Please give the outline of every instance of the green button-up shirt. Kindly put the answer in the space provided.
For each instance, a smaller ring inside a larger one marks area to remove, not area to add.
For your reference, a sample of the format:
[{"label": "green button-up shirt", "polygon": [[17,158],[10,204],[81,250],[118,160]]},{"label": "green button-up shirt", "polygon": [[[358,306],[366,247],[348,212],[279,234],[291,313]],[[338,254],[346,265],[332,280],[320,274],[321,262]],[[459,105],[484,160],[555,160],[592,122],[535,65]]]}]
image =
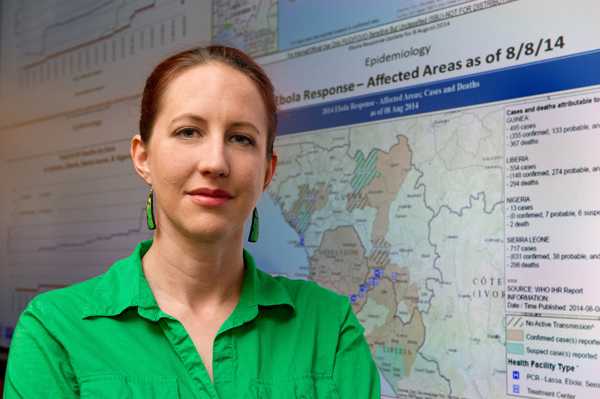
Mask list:
[{"label": "green button-up shirt", "polygon": [[70,287],[40,294],[27,306],[16,327],[10,350],[3,398],[211,398],[350,398],[365,399],[379,398],[379,378],[361,327],[346,298],[306,281],[271,276],[257,269],[251,256],[244,251],[245,270],[240,302],[220,329],[213,344],[213,381],[212,383],[191,339],[180,322],[159,308],[143,272],[141,259],[152,243],[147,241],[140,244],[129,257],[116,262],[105,274]]}]

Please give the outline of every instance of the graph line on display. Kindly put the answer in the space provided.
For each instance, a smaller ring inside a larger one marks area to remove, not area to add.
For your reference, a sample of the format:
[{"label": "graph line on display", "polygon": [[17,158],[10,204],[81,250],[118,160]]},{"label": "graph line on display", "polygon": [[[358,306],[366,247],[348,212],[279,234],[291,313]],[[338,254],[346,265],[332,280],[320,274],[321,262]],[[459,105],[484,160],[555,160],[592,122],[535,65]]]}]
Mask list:
[{"label": "graph line on display", "polygon": [[[86,4],[82,2],[83,7],[79,12],[67,9],[68,6],[62,7],[52,7],[52,13],[61,12],[74,15],[57,16],[53,15],[55,21],[43,26],[50,10],[46,10],[46,14],[39,12],[39,7],[36,7],[36,11],[32,12],[31,19],[35,16],[39,17],[39,21],[34,20],[15,25],[15,37],[25,37],[21,42],[24,55],[35,56],[46,56],[38,62],[42,62],[60,53],[57,52],[52,53],[48,42],[53,30],[63,29],[67,32],[80,21],[84,22],[86,18],[101,17],[100,13],[106,8],[106,14],[112,14],[103,30],[99,31],[93,39],[80,43],[65,50],[72,50],[84,45],[88,45],[95,41],[104,39],[129,28],[136,17],[142,13],[156,7],[156,1],[152,1],[136,6],[121,18],[122,11],[128,6],[130,2],[126,2],[113,9],[108,7],[116,2],[112,0],[96,3],[89,3],[90,7],[86,9]],[[23,8],[16,10],[17,21],[22,21],[29,17],[23,10],[28,2],[24,1],[21,6]],[[27,45],[38,46],[38,49],[28,49]],[[35,35],[30,44],[26,41]],[[44,27],[39,29],[39,25]]]},{"label": "graph line on display", "polygon": [[[187,35],[187,15],[182,9],[185,2],[181,0],[173,0],[165,2],[129,1],[116,6],[113,1],[96,4],[84,4],[75,10],[69,9],[72,5],[57,6],[45,12],[27,11],[17,10],[17,20],[25,21],[17,25],[13,33],[18,42],[20,52],[19,83],[22,87],[29,87],[59,78],[76,77],[83,73],[101,72],[96,69],[102,65],[116,62],[145,50],[173,43]],[[149,16],[140,20],[141,15]],[[29,14],[39,16],[35,18]]]},{"label": "graph line on display", "polygon": [[[62,249],[79,248],[89,246],[99,242],[105,242],[116,238],[120,238],[142,233],[145,229],[145,208],[141,208],[138,217],[130,219],[136,220],[136,225],[125,230],[104,234],[95,234],[89,238],[70,241],[59,243],[52,245],[41,246],[24,251],[28,253],[37,252],[57,252]],[[15,250],[11,250],[11,241],[18,240],[22,240],[25,238],[29,242],[39,240],[51,240],[55,241],[60,238],[70,238],[76,236],[81,237],[81,234],[71,234],[60,236],[61,235],[52,234],[51,238],[42,237],[20,237],[16,238],[14,232],[14,227],[8,231],[9,253],[18,253],[21,251]],[[82,224],[89,225],[90,221],[62,223],[61,224],[82,225]],[[94,223],[114,223],[114,220],[98,220]],[[45,225],[55,227],[59,224],[49,224]],[[125,219],[120,219],[117,221],[122,223]],[[41,225],[35,225],[39,227]]]},{"label": "graph line on display", "polygon": [[145,213],[145,209],[140,209],[140,216],[138,219],[138,225],[125,231],[112,233],[105,235],[99,235],[90,239],[74,242],[70,242],[59,244],[52,246],[42,247],[38,248],[38,252],[51,251],[57,251],[64,248],[64,249],[78,247],[83,247],[91,245],[97,242],[112,240],[112,239],[120,237],[124,237],[142,232],[144,228]]}]

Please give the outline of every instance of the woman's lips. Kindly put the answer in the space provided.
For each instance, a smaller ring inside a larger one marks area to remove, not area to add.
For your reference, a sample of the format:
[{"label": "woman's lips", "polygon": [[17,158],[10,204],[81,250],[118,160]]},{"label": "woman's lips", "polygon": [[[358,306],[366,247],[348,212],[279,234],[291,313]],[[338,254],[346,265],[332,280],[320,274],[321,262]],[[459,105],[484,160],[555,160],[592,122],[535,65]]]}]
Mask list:
[{"label": "woman's lips", "polygon": [[224,204],[234,197],[231,194],[224,190],[220,189],[200,188],[191,191],[187,193],[191,198],[194,203],[205,206],[219,206]]}]

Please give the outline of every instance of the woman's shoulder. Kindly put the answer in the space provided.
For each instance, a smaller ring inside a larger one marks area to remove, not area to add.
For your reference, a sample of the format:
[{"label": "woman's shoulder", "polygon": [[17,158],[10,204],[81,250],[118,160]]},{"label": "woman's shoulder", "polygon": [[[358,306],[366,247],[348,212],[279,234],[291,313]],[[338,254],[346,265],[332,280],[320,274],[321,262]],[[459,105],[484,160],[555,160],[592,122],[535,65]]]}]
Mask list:
[{"label": "woman's shoulder", "polygon": [[126,278],[127,259],[121,259],[112,264],[106,271],[100,274],[82,281],[74,283],[65,287],[43,292],[35,296],[25,308],[23,313],[35,316],[41,320],[48,321],[64,321],[78,319],[82,319],[92,313],[95,308],[101,303],[106,302],[106,297],[113,296],[117,292],[104,292],[110,287],[114,286],[114,291],[119,291],[118,281]]},{"label": "woman's shoulder", "polygon": [[138,275],[138,271],[134,266],[134,260],[138,258],[139,245],[129,257],[116,260],[106,271],[98,275],[62,288],[55,289],[38,294],[30,301],[24,311],[37,315],[50,315],[53,319],[70,318],[83,318],[93,314],[96,309],[109,306],[125,295],[124,290],[135,284],[135,279]]},{"label": "woman's shoulder", "polygon": [[99,283],[105,274],[102,274],[74,284],[65,287],[43,292],[38,294],[29,302],[23,313],[30,313],[38,317],[45,316],[51,316],[53,320],[57,317],[71,317],[83,314],[87,309]]}]

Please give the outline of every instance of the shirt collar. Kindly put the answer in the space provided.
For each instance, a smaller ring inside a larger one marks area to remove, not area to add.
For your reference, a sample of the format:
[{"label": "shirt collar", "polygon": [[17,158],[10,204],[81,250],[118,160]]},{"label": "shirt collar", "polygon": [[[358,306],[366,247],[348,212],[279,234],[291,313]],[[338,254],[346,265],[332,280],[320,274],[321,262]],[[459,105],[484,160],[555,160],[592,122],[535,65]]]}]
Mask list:
[{"label": "shirt collar", "polygon": [[[161,311],[152,292],[143,272],[142,263],[142,258],[152,244],[152,239],[139,243],[131,255],[114,263],[107,272],[100,276],[97,284],[82,314],[83,318],[98,316],[116,316],[128,308],[135,307],[141,316],[156,322],[160,317],[170,317]],[[286,287],[276,278],[258,269],[252,256],[245,249],[243,255],[245,267],[241,296],[237,307],[234,312],[234,323],[239,324],[255,316],[261,307],[280,306],[286,306],[293,310],[295,306]]]}]

